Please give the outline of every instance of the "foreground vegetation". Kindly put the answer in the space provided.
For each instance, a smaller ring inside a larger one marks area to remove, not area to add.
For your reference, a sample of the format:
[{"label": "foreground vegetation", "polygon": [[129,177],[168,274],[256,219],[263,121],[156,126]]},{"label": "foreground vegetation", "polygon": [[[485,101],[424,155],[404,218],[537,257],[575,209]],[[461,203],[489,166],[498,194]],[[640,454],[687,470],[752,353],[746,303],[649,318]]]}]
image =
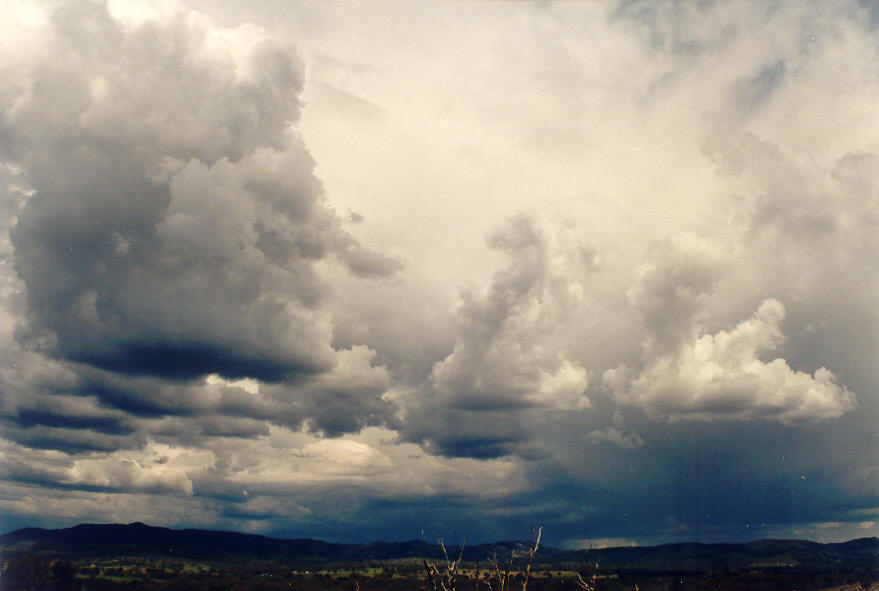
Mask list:
[{"label": "foreground vegetation", "polygon": [[[357,568],[342,566],[328,566],[316,571],[296,570],[255,562],[233,565],[161,558],[127,557],[66,560],[24,555],[5,557],[0,568],[0,590],[11,591],[277,591],[432,591],[432,581],[425,573],[424,565],[417,560],[397,561],[381,564],[364,564]],[[534,564],[527,582],[527,591],[582,591],[582,580],[587,581],[599,591],[736,590],[763,591],[879,591],[879,578],[876,571],[812,571],[801,568],[779,568],[711,573],[600,572],[586,577],[587,565],[580,571],[585,576],[580,580],[576,571],[550,570]],[[456,574],[454,583],[456,591],[499,591],[495,572],[481,564],[478,580],[475,565],[461,563]],[[522,591],[525,580],[521,568],[510,574],[505,586],[510,591]]]}]

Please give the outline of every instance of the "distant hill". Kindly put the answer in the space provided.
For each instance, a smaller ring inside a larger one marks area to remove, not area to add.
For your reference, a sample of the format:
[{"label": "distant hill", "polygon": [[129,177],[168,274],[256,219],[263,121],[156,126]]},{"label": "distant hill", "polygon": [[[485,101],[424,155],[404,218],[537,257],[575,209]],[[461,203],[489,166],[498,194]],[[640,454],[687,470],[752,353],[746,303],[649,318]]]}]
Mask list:
[{"label": "distant hill", "polygon": [[64,529],[25,528],[0,536],[0,553],[25,552],[41,554],[63,554],[97,556],[162,556],[215,561],[262,560],[296,564],[336,561],[386,560],[411,556],[429,556],[430,545],[420,541],[397,543],[380,542],[358,545],[337,544],[311,539],[280,539],[257,535],[232,532],[191,529],[178,530],[150,526],[136,522],[129,524],[83,524]]},{"label": "distant hill", "polygon": [[639,570],[662,571],[668,570],[691,571],[724,571],[760,568],[801,567],[819,569],[879,569],[879,537],[857,539],[843,543],[831,543],[825,544],[808,541],[767,539],[737,544],[706,544],[688,543],[670,544],[646,547],[608,548],[590,552],[590,556],[599,563],[601,570]]},{"label": "distant hill", "polygon": [[[133,523],[129,524],[84,524],[64,529],[25,528],[0,536],[0,552],[5,555],[24,553],[51,556],[138,556],[163,557],[219,562],[267,561],[295,568],[320,564],[352,564],[440,556],[439,547],[422,541],[392,543],[382,542],[355,545],[330,543],[312,539],[279,539],[259,535],[192,529],[177,530]],[[534,563],[542,567],[581,568],[588,563],[597,563],[602,571],[725,571],[755,568],[800,567],[819,569],[879,569],[879,538],[873,537],[832,544],[795,540],[762,540],[741,544],[670,544],[646,547],[624,547],[572,552],[542,545]],[[517,542],[500,542],[466,547],[465,560],[489,560],[493,555],[505,560],[524,544]]]}]

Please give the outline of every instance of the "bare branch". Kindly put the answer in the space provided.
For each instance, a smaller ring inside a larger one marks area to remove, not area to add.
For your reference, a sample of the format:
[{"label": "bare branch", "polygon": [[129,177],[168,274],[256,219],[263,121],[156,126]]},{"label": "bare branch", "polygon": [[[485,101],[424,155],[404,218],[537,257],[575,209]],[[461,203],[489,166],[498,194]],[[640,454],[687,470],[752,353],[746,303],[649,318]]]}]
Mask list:
[{"label": "bare branch", "polygon": [[588,581],[583,579],[580,573],[576,573],[577,577],[577,585],[581,590],[586,591],[597,591],[596,582],[597,576],[593,573]]},{"label": "bare branch", "polygon": [[458,572],[463,559],[463,555],[466,541],[462,540],[457,557],[451,560],[447,549],[442,538],[438,537],[436,539],[445,560],[445,565],[441,568],[436,563],[423,559],[426,577],[431,585],[433,591],[455,591],[457,580]]},{"label": "bare branch", "polygon": [[531,538],[528,550],[527,564],[524,570],[524,575],[522,583],[522,591],[527,591],[527,587],[530,579],[532,561],[534,556],[538,550],[542,533],[542,527],[538,528],[535,540],[535,530],[533,526],[531,526]]}]

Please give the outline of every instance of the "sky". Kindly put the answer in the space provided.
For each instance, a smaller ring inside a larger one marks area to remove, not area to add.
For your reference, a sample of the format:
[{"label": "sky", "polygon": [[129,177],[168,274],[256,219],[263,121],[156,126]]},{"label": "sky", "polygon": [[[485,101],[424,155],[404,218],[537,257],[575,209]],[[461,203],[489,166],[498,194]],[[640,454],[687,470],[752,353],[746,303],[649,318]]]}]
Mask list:
[{"label": "sky", "polygon": [[544,526],[544,543],[571,548],[687,541],[743,541],[766,537],[840,541],[879,534],[879,19],[876,2],[467,1],[99,0],[5,1],[0,39],[0,529],[131,521],[350,542],[459,536],[471,542],[528,537],[530,525]]}]

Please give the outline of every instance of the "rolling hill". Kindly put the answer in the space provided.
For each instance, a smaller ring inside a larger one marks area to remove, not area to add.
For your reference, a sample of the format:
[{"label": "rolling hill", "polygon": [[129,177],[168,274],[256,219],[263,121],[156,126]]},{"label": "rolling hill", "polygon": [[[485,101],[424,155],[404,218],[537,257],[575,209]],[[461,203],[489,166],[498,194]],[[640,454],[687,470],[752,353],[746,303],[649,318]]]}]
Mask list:
[{"label": "rolling hill", "polygon": [[[421,541],[389,543],[340,544],[311,539],[281,539],[251,534],[193,529],[179,530],[150,526],[138,522],[129,524],[83,524],[63,529],[24,528],[0,536],[0,553],[7,556],[21,553],[49,556],[148,556],[220,562],[265,561],[293,568],[321,564],[355,564],[427,557],[437,558],[441,555],[438,546]],[[738,544],[679,543],[645,547],[624,547],[579,551],[563,550],[542,545],[534,564],[550,568],[579,568],[588,563],[598,563],[602,571],[726,571],[752,568],[879,569],[879,537],[827,544],[798,540],[761,540]],[[500,542],[466,547],[464,556],[466,561],[487,560],[494,556],[506,559],[524,544],[517,542]]]}]

